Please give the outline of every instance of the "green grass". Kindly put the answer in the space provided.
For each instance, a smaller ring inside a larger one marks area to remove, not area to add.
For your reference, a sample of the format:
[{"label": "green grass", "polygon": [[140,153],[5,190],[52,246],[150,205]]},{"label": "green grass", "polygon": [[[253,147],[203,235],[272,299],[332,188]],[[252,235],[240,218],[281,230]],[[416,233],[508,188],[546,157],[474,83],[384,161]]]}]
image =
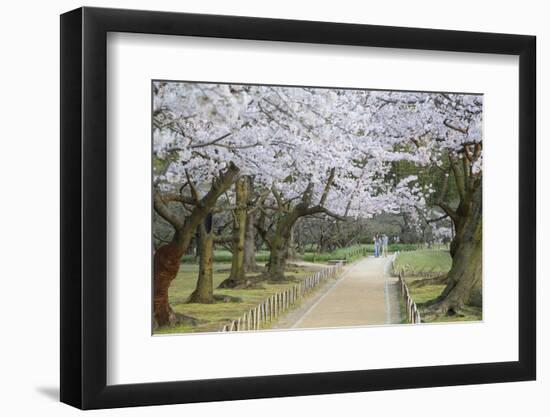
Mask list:
[{"label": "green grass", "polygon": [[442,250],[420,250],[414,251],[400,253],[395,262],[396,271],[403,271],[407,275],[421,275],[429,273],[446,273],[450,270],[452,260],[448,251]]},{"label": "green grass", "polygon": [[201,322],[197,326],[187,325],[180,325],[168,328],[156,329],[155,334],[201,332],[214,332],[219,330],[222,325],[241,316],[246,312],[255,307],[270,296],[280,291],[293,286],[298,280],[308,277],[319,268],[289,267],[286,272],[289,281],[284,283],[276,284],[265,282],[261,282],[258,288],[240,289],[215,289],[228,276],[231,265],[227,263],[214,263],[214,294],[227,295],[241,298],[243,302],[217,302],[213,304],[186,303],[187,299],[195,287],[198,269],[197,264],[182,264],[180,270],[169,291],[169,301],[175,311],[196,318]]},{"label": "green grass", "polygon": [[323,253],[307,252],[300,256],[304,261],[311,262],[328,262],[332,260],[346,260],[351,261],[355,259],[359,256],[368,252],[374,252],[373,245],[355,245],[350,247],[344,248],[340,248],[328,253]]},{"label": "green grass", "polygon": [[[388,246],[388,251],[390,252],[394,252],[398,251],[402,252],[413,251],[418,250],[421,245],[422,244],[408,243],[390,243]],[[372,250],[374,253],[374,248]]]},{"label": "green grass", "polygon": [[[346,256],[358,249],[363,248],[368,253],[374,253],[374,244],[364,244],[362,245],[356,245],[349,247],[336,249],[335,251],[328,253],[317,253],[311,250],[307,250],[303,255],[299,255],[299,257],[308,262],[328,262],[332,260],[346,259]],[[229,263],[232,259],[232,252],[221,249],[214,250],[214,262],[221,263]],[[400,252],[415,250],[418,248],[418,244],[388,244],[388,252],[402,251]],[[259,250],[256,254],[256,262],[261,263],[268,262],[270,254],[268,250]],[[184,264],[197,263],[198,259],[195,255],[192,254],[183,256],[181,262]]]},{"label": "green grass", "polygon": [[[464,306],[456,315],[448,316],[430,316],[423,314],[425,311],[424,306],[428,303],[438,298],[445,288],[445,284],[433,284],[418,286],[412,285],[415,281],[424,279],[435,274],[445,274],[451,269],[451,259],[450,255],[447,251],[439,250],[421,250],[413,252],[400,253],[395,262],[396,270],[404,270],[406,273],[405,281],[408,286],[410,294],[419,309],[423,321],[430,322],[480,321],[482,318],[482,308],[471,306]],[[401,317],[405,320],[405,310],[404,303],[401,301]]]},{"label": "green grass", "polygon": [[[223,263],[230,263],[232,260],[232,253],[227,250],[214,250],[214,262]],[[256,252],[256,262],[261,263],[266,263],[269,259],[269,251],[261,250]],[[198,259],[195,255],[184,255],[181,262],[187,264],[192,263],[196,263]]]},{"label": "green grass", "polygon": [[[445,287],[445,285],[426,285],[419,287],[408,285],[411,297],[416,303],[421,315],[423,322],[435,322],[439,323],[444,322],[471,321],[478,321],[482,320],[482,308],[471,306],[465,306],[458,311],[458,314],[450,316],[445,316],[439,315],[435,317],[423,314],[425,311],[424,304],[435,299],[440,295]],[[406,323],[406,314],[405,305],[401,297],[400,306],[402,323]],[[409,284],[420,278],[405,278],[405,281]]]},{"label": "green grass", "polygon": [[[364,255],[374,253],[374,244],[363,244],[361,245],[356,245],[345,248],[340,248],[328,253],[319,253],[311,251],[306,251],[303,255],[299,256],[305,261],[312,262],[327,262],[333,260],[342,260],[346,259],[350,261],[354,260],[363,255],[352,257],[351,254],[356,252],[360,249],[362,249]],[[388,244],[388,252],[395,252],[397,251],[404,252],[417,250],[419,246],[418,244]]]}]

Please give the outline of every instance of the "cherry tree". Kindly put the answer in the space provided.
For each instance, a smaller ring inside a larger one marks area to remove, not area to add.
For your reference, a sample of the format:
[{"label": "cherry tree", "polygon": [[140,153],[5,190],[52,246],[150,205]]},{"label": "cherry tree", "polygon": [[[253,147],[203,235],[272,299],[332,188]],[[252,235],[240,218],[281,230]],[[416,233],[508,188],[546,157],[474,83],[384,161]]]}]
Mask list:
[{"label": "cherry tree", "polygon": [[[344,220],[349,217],[368,217],[404,204],[404,191],[409,181],[405,181],[393,190],[384,177],[389,171],[391,161],[404,157],[410,158],[410,154],[394,152],[392,143],[382,136],[374,138],[367,134],[369,119],[368,101],[370,92],[362,90],[350,90],[307,88],[283,88],[267,87],[262,93],[258,106],[274,133],[287,136],[283,142],[292,152],[281,156],[285,162],[278,167],[284,171],[283,178],[271,184],[271,192],[262,210],[267,222],[262,222],[258,229],[271,252],[266,275],[272,280],[284,280],[284,271],[293,227],[300,218],[316,215],[328,216],[338,220]],[[409,200],[410,204],[420,204],[418,199]]]},{"label": "cherry tree", "polygon": [[[156,249],[154,263],[155,290],[154,299],[156,324],[164,325],[184,319],[173,312],[168,302],[168,288],[178,272],[180,262],[198,227],[202,245],[212,252],[214,239],[211,226],[211,216],[218,211],[230,211],[233,216],[233,259],[231,275],[224,285],[234,286],[243,281],[246,240],[252,235],[253,215],[259,219],[253,225],[269,247],[270,257],[265,276],[272,280],[285,280],[284,272],[293,228],[299,219],[308,216],[322,216],[341,221],[351,218],[367,218],[383,212],[407,212],[413,217],[426,207],[425,191],[418,186],[414,177],[407,177],[396,183],[390,180],[392,163],[403,160],[422,165],[433,163],[445,170],[444,155],[453,160],[463,155],[471,164],[469,180],[476,184],[475,176],[481,177],[481,140],[475,141],[478,103],[465,96],[401,93],[387,93],[357,90],[163,82],[155,82],[153,88],[154,211],[174,228],[172,240]],[[199,282],[211,282],[211,269],[206,262],[200,269]],[[440,205],[449,217],[458,216],[442,199]]]},{"label": "cherry tree", "polygon": [[[482,95],[430,93],[377,92],[372,94],[378,102],[378,110],[373,113],[373,126],[377,133],[400,141],[403,152],[409,153],[414,160],[433,164],[438,167],[445,179],[436,205],[444,212],[440,219],[448,218],[452,220],[455,233],[451,245],[452,267],[447,277],[447,284],[441,296],[430,308],[436,313],[455,314],[464,304],[481,305],[482,251]],[[459,196],[458,202],[447,201],[448,182],[453,180]]]}]

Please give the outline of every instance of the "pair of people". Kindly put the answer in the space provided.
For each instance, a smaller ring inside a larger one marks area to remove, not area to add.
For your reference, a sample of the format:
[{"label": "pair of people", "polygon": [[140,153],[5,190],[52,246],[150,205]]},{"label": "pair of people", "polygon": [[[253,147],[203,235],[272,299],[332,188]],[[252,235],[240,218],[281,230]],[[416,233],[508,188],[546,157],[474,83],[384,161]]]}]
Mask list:
[{"label": "pair of people", "polygon": [[388,237],[384,234],[380,235],[376,233],[373,238],[374,246],[374,251],[375,257],[379,257],[381,256],[386,257],[387,255],[388,241]]}]

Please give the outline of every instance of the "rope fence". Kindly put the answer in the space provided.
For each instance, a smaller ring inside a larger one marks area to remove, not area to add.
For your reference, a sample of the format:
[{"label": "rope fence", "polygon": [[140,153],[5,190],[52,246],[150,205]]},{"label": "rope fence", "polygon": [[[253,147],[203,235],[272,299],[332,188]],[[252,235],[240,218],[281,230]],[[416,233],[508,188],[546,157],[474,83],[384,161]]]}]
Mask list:
[{"label": "rope fence", "polygon": [[410,295],[408,287],[404,279],[403,278],[403,274],[400,272],[398,276],[401,289],[401,292],[406,308],[408,322],[414,324],[421,323],[421,316],[416,304]]},{"label": "rope fence", "polygon": [[246,331],[259,330],[262,326],[279,318],[281,314],[288,310],[291,306],[302,300],[312,289],[323,283],[327,280],[335,277],[340,273],[343,267],[343,262],[328,267],[317,272],[291,287],[274,294],[255,307],[246,312],[240,317],[221,327],[220,332]]},{"label": "rope fence", "polygon": [[[401,292],[405,306],[407,317],[408,322],[414,324],[421,323],[421,316],[418,308],[416,304],[410,295],[409,290],[404,278],[404,274],[401,269],[397,274]],[[392,260],[392,267],[395,272],[395,261],[400,252],[396,252]]]}]

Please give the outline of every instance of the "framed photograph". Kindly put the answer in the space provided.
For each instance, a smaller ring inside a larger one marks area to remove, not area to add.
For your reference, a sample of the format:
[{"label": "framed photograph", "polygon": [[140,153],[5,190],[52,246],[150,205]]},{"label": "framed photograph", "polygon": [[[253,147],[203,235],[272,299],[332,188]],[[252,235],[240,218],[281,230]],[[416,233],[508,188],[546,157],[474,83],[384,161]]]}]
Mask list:
[{"label": "framed photograph", "polygon": [[92,8],[83,8],[61,15],[61,401],[83,409],[103,408],[534,380],[536,375],[535,37],[529,36],[228,16]]}]

